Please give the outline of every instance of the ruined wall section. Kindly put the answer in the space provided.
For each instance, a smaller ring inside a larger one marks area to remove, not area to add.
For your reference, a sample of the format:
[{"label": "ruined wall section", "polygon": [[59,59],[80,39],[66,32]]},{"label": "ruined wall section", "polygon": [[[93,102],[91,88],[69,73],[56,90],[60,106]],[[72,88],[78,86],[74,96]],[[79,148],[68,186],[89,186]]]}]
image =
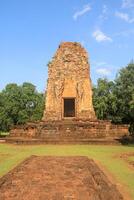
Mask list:
[{"label": "ruined wall section", "polygon": [[43,119],[48,120],[50,119],[55,120],[60,120],[62,119],[63,107],[63,98],[67,98],[72,97],[76,98],[76,118],[95,118],[95,115],[92,102],[92,88],[91,84],[88,57],[87,53],[84,48],[83,49],[79,43],[67,42],[63,42],[59,47],[55,55],[52,60],[49,64],[48,73],[48,78],[46,100],[46,110],[45,110]]}]

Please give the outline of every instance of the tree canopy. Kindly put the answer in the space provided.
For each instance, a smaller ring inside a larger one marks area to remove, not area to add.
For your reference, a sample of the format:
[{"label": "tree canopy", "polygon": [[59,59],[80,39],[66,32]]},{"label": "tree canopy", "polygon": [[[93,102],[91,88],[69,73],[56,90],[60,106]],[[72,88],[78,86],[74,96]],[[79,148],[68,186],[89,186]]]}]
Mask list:
[{"label": "tree canopy", "polygon": [[94,85],[93,90],[93,102],[97,117],[100,119],[112,119],[114,112],[115,114],[117,109],[116,100],[116,95],[113,93],[114,87],[115,86],[113,81],[109,81],[106,79],[98,79],[96,88]]},{"label": "tree canopy", "polygon": [[114,81],[109,81],[106,79],[98,79],[97,84],[97,85],[93,87],[93,102],[97,117],[100,119],[110,119],[115,123],[123,123],[134,124],[134,63],[132,62],[125,67],[120,70],[117,75]]},{"label": "tree canopy", "polygon": [[9,129],[12,125],[23,124],[27,122],[28,121],[33,121],[40,120],[42,116],[43,112],[44,102],[43,94],[40,93],[36,91],[36,87],[33,84],[29,83],[23,83],[23,85],[21,86],[16,85],[18,84],[8,84],[5,88],[0,94],[0,130],[4,130],[5,131]]},{"label": "tree canopy", "polygon": [[117,113],[121,118],[123,123],[128,123],[134,121],[134,63],[130,63],[127,67],[121,69],[118,74],[115,80],[115,88],[114,93],[116,94],[117,100],[117,109],[118,107]]}]

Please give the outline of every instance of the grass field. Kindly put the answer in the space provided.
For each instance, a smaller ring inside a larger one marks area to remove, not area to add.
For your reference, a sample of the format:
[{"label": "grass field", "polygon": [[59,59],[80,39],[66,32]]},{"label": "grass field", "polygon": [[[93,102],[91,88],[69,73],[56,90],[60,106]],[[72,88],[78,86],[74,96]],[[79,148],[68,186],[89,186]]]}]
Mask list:
[{"label": "grass field", "polygon": [[91,158],[92,158],[98,162],[107,169],[107,171],[111,173],[115,179],[117,184],[123,184],[134,200],[134,169],[131,168],[128,163],[118,157],[120,154],[125,153],[130,153],[134,152],[134,146],[120,146],[88,145],[42,145],[28,146],[14,145],[4,144],[0,144],[0,176],[4,175],[5,174],[10,170],[19,164],[23,160],[31,155],[47,155],[68,156],[78,155],[87,156]]},{"label": "grass field", "polygon": [[130,156],[128,159],[129,161],[133,161],[134,163],[134,156]]}]

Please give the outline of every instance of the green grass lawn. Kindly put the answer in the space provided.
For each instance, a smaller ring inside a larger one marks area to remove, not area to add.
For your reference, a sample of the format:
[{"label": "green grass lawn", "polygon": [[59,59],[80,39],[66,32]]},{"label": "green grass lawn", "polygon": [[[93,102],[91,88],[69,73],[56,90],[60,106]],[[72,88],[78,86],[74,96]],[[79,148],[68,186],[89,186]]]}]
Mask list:
[{"label": "green grass lawn", "polygon": [[103,166],[113,175],[115,179],[117,184],[123,184],[127,189],[134,199],[134,170],[130,167],[129,167],[128,163],[123,160],[117,157],[122,153],[125,153],[134,152],[134,146],[121,146],[89,145],[44,145],[24,146],[18,145],[0,144],[0,176],[1,176],[5,174],[10,170],[19,164],[23,160],[31,155],[48,155],[65,156],[69,156],[78,155],[87,156],[97,161]]},{"label": "green grass lawn", "polygon": [[129,156],[128,159],[129,161],[133,161],[134,163],[134,156]]}]

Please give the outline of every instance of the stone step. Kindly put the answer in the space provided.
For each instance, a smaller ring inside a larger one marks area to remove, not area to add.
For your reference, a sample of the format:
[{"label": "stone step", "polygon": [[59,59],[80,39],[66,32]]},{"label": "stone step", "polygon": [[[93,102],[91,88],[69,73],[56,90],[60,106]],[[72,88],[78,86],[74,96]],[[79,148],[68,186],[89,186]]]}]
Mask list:
[{"label": "stone step", "polygon": [[109,144],[107,145],[112,144],[120,144],[119,140],[118,140],[114,138],[104,139],[106,138],[102,139],[94,138],[91,139],[87,138],[89,139],[82,138],[84,139],[73,138],[75,139],[70,138],[62,139],[53,138],[45,139],[41,139],[25,138],[20,138],[22,137],[17,138],[13,137],[6,138],[6,140],[7,143],[24,144]]}]

